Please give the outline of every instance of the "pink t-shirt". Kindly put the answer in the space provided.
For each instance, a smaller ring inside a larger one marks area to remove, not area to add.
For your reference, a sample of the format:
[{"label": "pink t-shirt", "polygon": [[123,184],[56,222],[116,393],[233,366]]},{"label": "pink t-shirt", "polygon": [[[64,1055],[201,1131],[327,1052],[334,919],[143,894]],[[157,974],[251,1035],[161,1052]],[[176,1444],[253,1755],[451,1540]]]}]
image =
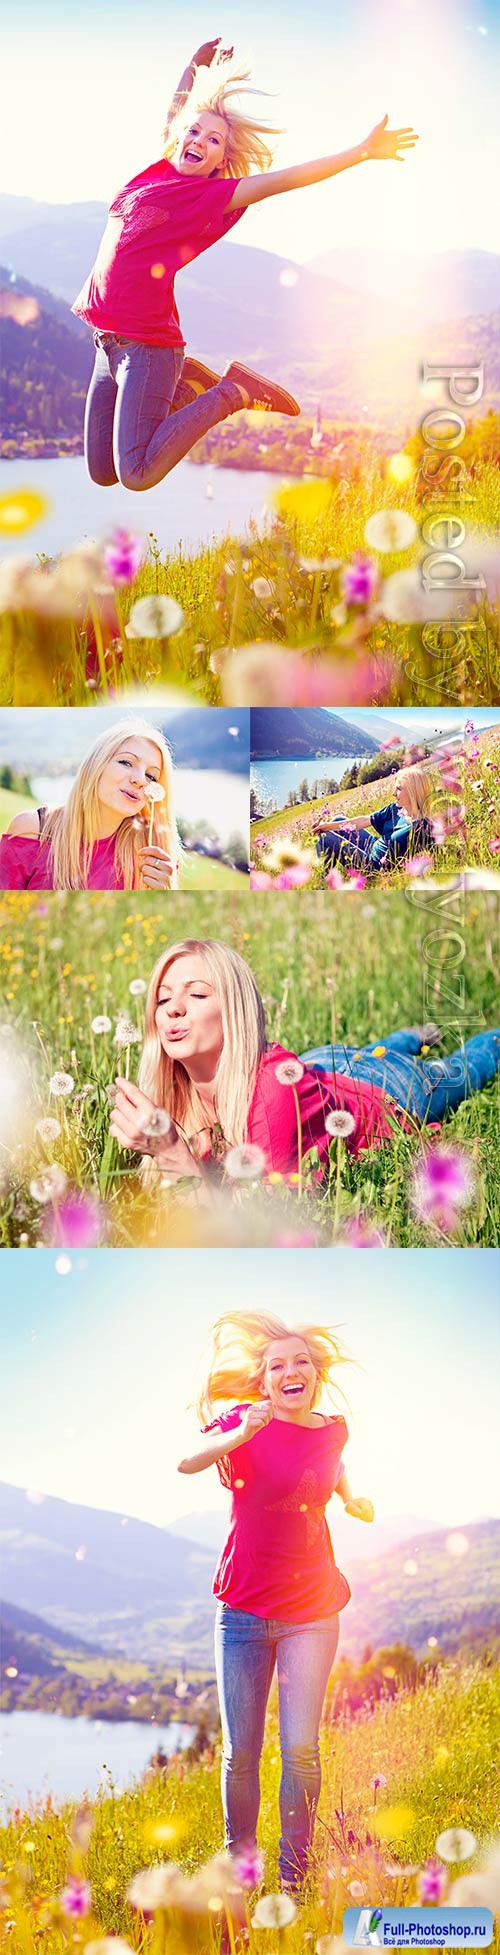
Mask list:
[{"label": "pink t-shirt", "polygon": [[[295,1089],[299,1106],[302,1137],[302,1157],[313,1147],[317,1147],[321,1171],[327,1162],[331,1138],[325,1130],[325,1118],[331,1111],[346,1110],[354,1120],[354,1127],[344,1143],[354,1156],[393,1137],[392,1121],[396,1118],[400,1125],[411,1127],[403,1112],[383,1089],[371,1083],[348,1076],[321,1073],[305,1068]],[[299,1136],[296,1101],[291,1086],[279,1082],[275,1069],[294,1056],[278,1045],[268,1047],[260,1062],[248,1119],[247,1139],[249,1144],[259,1146],[264,1153],[268,1170],[289,1173],[298,1170]]]},{"label": "pink t-shirt", "polygon": [[[25,889],[49,889],[53,887],[49,861],[50,845],[47,841],[42,845],[37,837],[4,834],[0,841],[0,890]],[[123,878],[117,873],[114,860],[115,836],[96,842],[93,848],[86,887],[98,889],[123,889]]]},{"label": "pink t-shirt", "polygon": [[184,342],[174,295],[174,275],[233,227],[244,213],[242,208],[230,212],[227,208],[239,178],[193,179],[180,172],[164,157],[137,175],[115,196],[94,267],[71,309],[92,327],[155,346],[184,347]]},{"label": "pink t-shirt", "polygon": [[[274,1419],[217,1464],[221,1480],[232,1492],[230,1529],[214,1576],[213,1593],[229,1606],[260,1616],[288,1621],[308,1621],[340,1611],[350,1599],[349,1584],[336,1565],[324,1510],[343,1471],[341,1455],[349,1434],[343,1417],[319,1418],[313,1428]],[[242,1404],[216,1418],[206,1431],[230,1431],[237,1427],[247,1406]]]}]

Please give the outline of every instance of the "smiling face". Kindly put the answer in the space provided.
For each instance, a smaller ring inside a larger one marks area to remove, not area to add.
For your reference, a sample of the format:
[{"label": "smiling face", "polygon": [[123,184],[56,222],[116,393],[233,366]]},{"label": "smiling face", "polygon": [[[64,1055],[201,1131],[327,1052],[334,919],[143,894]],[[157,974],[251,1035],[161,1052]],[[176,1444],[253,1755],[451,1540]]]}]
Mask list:
[{"label": "smiling face", "polygon": [[221,1007],[203,955],[194,951],[177,956],[165,969],[158,987],[155,1022],[163,1050],[171,1060],[178,1057],[192,1078],[209,1082],[214,1077],[221,1054],[223,1042],[223,1027]]},{"label": "smiling face", "polygon": [[125,739],[103,769],[98,784],[98,798],[102,809],[110,811],[122,821],[127,816],[139,815],[142,811],[149,812],[147,792],[151,783],[160,782],[162,771],[162,756],[160,750],[151,742],[134,734],[130,739]]},{"label": "smiling face", "polygon": [[206,178],[214,174],[223,174],[227,130],[224,119],[214,112],[202,110],[180,138],[173,160],[175,168],[185,175]]},{"label": "smiling face", "polygon": [[317,1374],[305,1340],[293,1333],[281,1339],[272,1341],[267,1348],[265,1365],[261,1386],[262,1394],[271,1401],[275,1418],[302,1423],[313,1423],[310,1416],[317,1387]]}]

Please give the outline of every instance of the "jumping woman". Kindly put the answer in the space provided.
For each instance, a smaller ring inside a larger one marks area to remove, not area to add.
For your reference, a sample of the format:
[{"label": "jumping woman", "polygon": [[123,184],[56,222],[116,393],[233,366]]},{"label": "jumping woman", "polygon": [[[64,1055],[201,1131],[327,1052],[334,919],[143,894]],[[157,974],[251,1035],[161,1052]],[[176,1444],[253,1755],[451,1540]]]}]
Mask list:
[{"label": "jumping woman", "polygon": [[174,296],[174,274],[234,227],[249,206],[270,196],[317,183],[367,160],[402,160],[417,139],[411,128],[389,131],[387,114],[362,143],[342,153],[271,172],[272,154],[266,139],[276,131],[235,109],[234,100],[248,79],[249,71],[227,73],[232,52],[215,39],[200,46],[181,79],[168,114],[163,155],[134,177],[115,197],[94,268],[71,309],[92,328],[96,357],[85,412],[85,452],[88,471],[93,481],[106,487],[116,482],[140,492],[159,484],[208,429],[243,407],[293,415],[301,412],[296,401],[278,384],[232,360],[221,378],[195,361],[185,361],[183,337]]},{"label": "jumping woman", "polygon": [[[352,1496],[341,1457],[348,1437],[344,1416],[318,1409],[324,1388],[331,1388],[343,1357],[333,1332],[322,1326],[301,1326],[292,1331],[274,1315],[235,1313],[225,1314],[214,1327],[212,1362],[198,1409],[204,1435],[193,1454],[180,1462],[179,1472],[198,1473],[215,1464],[232,1501],[229,1532],[216,1569],[213,1591],[218,1600],[215,1635],[216,1669],[223,1737],[222,1792],[227,1848],[235,1855],[255,1844],[260,1798],[259,1769],[267,1704],[273,1673],[277,1668],[281,1759],[279,1868],[282,1887],[299,1895],[308,1871],[321,1782],[319,1728],[325,1692],[339,1641],[339,1613],[351,1599],[348,1583],[336,1565],[324,1509],[335,1491],[349,1514],[368,1523],[374,1518],[372,1502]],[[220,1403],[230,1408],[213,1415]]]},{"label": "jumping woman", "polygon": [[143,1155],[143,1174],[148,1181],[160,1172],[173,1180],[189,1175],[209,1184],[213,1173],[224,1174],[224,1158],[230,1150],[254,1147],[260,1151],[263,1172],[294,1173],[309,1150],[316,1148],[319,1180],[328,1168],[330,1138],[326,1118],[342,1110],[346,1145],[353,1155],[393,1139],[395,1124],[413,1128],[438,1119],[494,1078],[500,1064],[500,1030],[479,1033],[452,1055],[433,1061],[417,1059],[423,1045],[433,1043],[439,1034],[432,1024],[402,1030],[361,1048],[328,1045],[310,1050],[300,1058],[266,1039],[264,1005],[250,968],[236,951],[212,940],[184,940],[162,953],[153,971],[146,1000],[145,1041],[138,1082],[118,1077],[110,1130],[121,1145]]},{"label": "jumping woman", "polygon": [[430,814],[431,784],[429,774],[422,767],[414,766],[400,770],[394,788],[394,801],[371,813],[346,820],[340,818],[332,820],[325,815],[313,825],[317,853],[329,869],[335,863],[351,869],[363,869],[370,874],[393,867],[398,861],[435,846]]},{"label": "jumping woman", "polygon": [[0,842],[0,889],[177,889],[180,846],[174,813],[172,760],[162,734],[143,720],[130,717],[99,736],[80,767],[65,805],[49,811],[45,806],[16,816]]}]

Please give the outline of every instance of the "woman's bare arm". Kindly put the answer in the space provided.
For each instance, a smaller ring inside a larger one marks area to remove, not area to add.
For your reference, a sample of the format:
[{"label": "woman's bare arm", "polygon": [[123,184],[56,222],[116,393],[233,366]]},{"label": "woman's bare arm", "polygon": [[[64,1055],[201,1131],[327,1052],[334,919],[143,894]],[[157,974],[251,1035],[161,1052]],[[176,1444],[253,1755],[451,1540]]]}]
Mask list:
[{"label": "woman's bare arm", "polygon": [[[220,46],[220,37],[216,37],[198,48],[181,77],[168,111],[164,132],[164,136],[168,135],[172,123],[187,102],[192,91],[197,69],[202,66],[210,67]],[[233,52],[232,48],[223,50],[224,58],[228,58]]]},{"label": "woman's bare arm", "polygon": [[190,1474],[200,1472],[218,1461],[250,1439],[270,1421],[272,1412],[268,1401],[263,1400],[258,1404],[250,1404],[243,1412],[238,1426],[224,1432],[220,1430],[203,1435],[195,1454],[180,1460],[178,1467],[179,1472]]},{"label": "woman's bare arm", "polygon": [[387,116],[375,127],[365,141],[346,151],[265,174],[260,174],[243,179],[237,184],[227,207],[229,211],[240,208],[274,195],[324,181],[366,160],[405,160],[397,151],[412,148],[418,139],[411,127],[392,131],[387,128]]}]

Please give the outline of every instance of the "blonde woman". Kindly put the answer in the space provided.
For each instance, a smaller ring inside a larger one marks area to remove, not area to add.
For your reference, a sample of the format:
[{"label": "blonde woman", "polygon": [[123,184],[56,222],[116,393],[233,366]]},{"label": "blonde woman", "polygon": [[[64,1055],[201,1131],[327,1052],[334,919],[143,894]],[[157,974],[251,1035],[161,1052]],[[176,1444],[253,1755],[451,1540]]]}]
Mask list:
[{"label": "blonde woman", "polygon": [[351,1598],[348,1582],[337,1568],[324,1510],[335,1492],[351,1517],[372,1522],[372,1503],[352,1495],[341,1456],[349,1434],[341,1412],[320,1409],[324,1391],[333,1396],[339,1364],[345,1361],[334,1332],[322,1326],[302,1325],[293,1330],[271,1314],[228,1312],[213,1327],[213,1354],[198,1409],[204,1437],[179,1465],[180,1473],[194,1474],[215,1466],[232,1499],[229,1532],[217,1566],[212,1590],[218,1601],[215,1636],[216,1668],[223,1736],[222,1793],[227,1848],[235,1855],[255,1847],[260,1798],[259,1771],[267,1703],[273,1674],[277,1669],[281,1758],[279,1870],[282,1886],[299,1894],[308,1871],[321,1782],[319,1728],[326,1688],[339,1640],[339,1614]]},{"label": "blonde woman", "polygon": [[250,967],[233,948],[212,940],[187,939],[162,952],[153,971],[146,1000],[145,1040],[138,1082],[117,1077],[110,1130],[121,1146],[142,1155],[142,1173],[149,1182],[161,1174],[173,1181],[189,1176],[198,1184],[194,1192],[208,1199],[213,1175],[261,1172],[296,1173],[301,1159],[315,1148],[319,1182],[328,1168],[332,1116],[342,1114],[341,1131],[352,1156],[393,1139],[395,1122],[404,1126],[436,1120],[494,1077],[500,1063],[500,1033],[484,1032],[467,1041],[457,1053],[435,1061],[418,1058],[422,1046],[435,1042],[438,1028],[429,1024],[393,1032],[364,1047],[332,1045],[312,1049],[300,1057],[267,1040],[263,1002]]},{"label": "blonde woman", "polygon": [[234,50],[222,48],[218,37],[199,47],[181,79],[168,114],[163,155],[140,172],[115,196],[95,266],[72,308],[92,328],[96,357],[85,413],[85,454],[89,475],[100,486],[119,482],[132,491],[144,491],[160,482],[208,429],[243,407],[295,415],[301,410],[284,388],[232,360],[221,378],[195,361],[184,362],[184,340],[174,295],[174,274],[234,227],[249,206],[270,196],[316,183],[369,159],[402,159],[417,139],[410,129],[388,131],[386,115],[364,142],[341,154],[271,172],[270,127],[235,107],[234,99],[246,85],[250,71],[227,70]]},{"label": "blonde woman", "polygon": [[435,848],[431,816],[433,783],[430,771],[415,765],[401,770],[395,780],[393,801],[370,814],[352,818],[331,820],[324,815],[313,825],[317,851],[329,869],[335,861],[351,868],[366,868],[370,873],[389,868],[402,858]]},{"label": "blonde woman", "polygon": [[0,889],[177,889],[180,848],[174,810],[172,758],[162,734],[140,718],[129,718],[101,734],[82,763],[65,806],[50,810],[42,808],[16,816],[0,843]]}]

